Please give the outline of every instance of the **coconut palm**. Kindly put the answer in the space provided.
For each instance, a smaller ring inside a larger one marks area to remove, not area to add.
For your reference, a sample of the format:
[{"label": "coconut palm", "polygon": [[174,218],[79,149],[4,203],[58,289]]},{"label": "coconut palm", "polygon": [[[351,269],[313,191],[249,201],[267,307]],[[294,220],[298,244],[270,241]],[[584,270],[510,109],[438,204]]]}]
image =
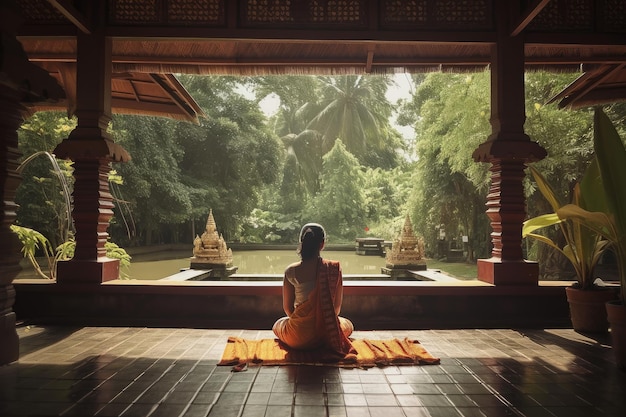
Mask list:
[{"label": "coconut palm", "polygon": [[280,138],[286,149],[285,170],[283,184],[285,179],[290,177],[295,178],[297,182],[311,194],[313,194],[319,190],[319,176],[322,166],[322,156],[320,144],[320,136],[318,132],[313,130],[304,130],[298,134],[290,133]]},{"label": "coconut palm", "polygon": [[322,148],[325,153],[332,149],[336,140],[340,138],[350,152],[360,158],[366,154],[366,150],[379,150],[383,148],[389,129],[388,121],[392,111],[390,103],[386,100],[385,95],[391,80],[386,77],[354,75],[346,75],[338,77],[319,77],[323,84],[322,101],[317,107],[309,103],[301,108],[303,115],[318,108],[317,113],[308,124],[307,128],[320,132],[322,139]]}]

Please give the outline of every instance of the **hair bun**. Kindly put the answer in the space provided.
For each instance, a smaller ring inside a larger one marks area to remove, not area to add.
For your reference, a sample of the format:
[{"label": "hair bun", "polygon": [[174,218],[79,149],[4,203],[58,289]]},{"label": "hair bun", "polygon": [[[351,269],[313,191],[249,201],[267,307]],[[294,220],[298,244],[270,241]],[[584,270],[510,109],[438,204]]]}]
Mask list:
[{"label": "hair bun", "polygon": [[315,223],[306,223],[302,228],[300,232],[300,243],[304,240],[305,235],[312,233],[315,238],[320,241],[320,243],[326,239],[326,233],[322,225]]}]

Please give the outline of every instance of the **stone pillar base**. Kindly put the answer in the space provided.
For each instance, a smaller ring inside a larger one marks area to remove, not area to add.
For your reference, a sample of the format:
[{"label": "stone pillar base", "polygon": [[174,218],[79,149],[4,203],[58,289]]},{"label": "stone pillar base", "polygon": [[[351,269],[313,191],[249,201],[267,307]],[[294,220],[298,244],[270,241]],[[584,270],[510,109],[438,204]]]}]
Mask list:
[{"label": "stone pillar base", "polygon": [[478,280],[486,282],[495,285],[515,285],[538,286],[538,264],[534,262],[522,261],[508,261],[504,262],[500,259],[496,258],[490,258],[488,259],[480,259],[477,261],[478,273]]},{"label": "stone pillar base", "polygon": [[11,312],[0,316],[0,365],[4,365],[19,360],[19,338],[16,331],[16,326],[15,313]]},{"label": "stone pillar base", "polygon": [[104,282],[118,279],[120,271],[120,263],[118,259],[104,258],[100,258],[93,261],[87,260],[73,260],[59,262],[57,265],[57,284],[100,284]]},{"label": "stone pillar base", "polygon": [[409,265],[401,267],[395,266],[389,266],[381,267],[381,274],[389,275],[391,280],[420,280],[416,276],[412,271],[424,271],[428,269],[426,263],[421,265]]},{"label": "stone pillar base", "polygon": [[198,262],[197,263],[191,262],[190,269],[197,270],[206,270],[210,272],[201,280],[218,280],[227,278],[237,272],[238,268],[237,266],[226,266],[217,264],[213,264]]}]

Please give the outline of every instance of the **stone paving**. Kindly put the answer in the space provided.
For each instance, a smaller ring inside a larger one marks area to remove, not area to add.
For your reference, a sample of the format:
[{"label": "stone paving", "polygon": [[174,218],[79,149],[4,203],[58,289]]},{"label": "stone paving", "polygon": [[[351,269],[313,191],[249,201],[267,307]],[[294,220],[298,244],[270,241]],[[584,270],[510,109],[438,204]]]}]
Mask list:
[{"label": "stone paving", "polygon": [[309,366],[250,366],[247,371],[235,373],[229,367],[217,366],[228,336],[265,338],[274,336],[270,331],[231,330],[37,326],[19,326],[21,356],[20,361],[0,368],[0,417],[95,416],[240,417],[409,417],[492,417],[509,416],[554,417],[626,416],[626,374],[615,368],[608,336],[588,337],[567,329],[543,330],[519,330],[505,329],[382,331],[355,332],[353,337],[380,339],[408,337],[418,339],[429,352],[441,358],[441,365],[349,369]]}]

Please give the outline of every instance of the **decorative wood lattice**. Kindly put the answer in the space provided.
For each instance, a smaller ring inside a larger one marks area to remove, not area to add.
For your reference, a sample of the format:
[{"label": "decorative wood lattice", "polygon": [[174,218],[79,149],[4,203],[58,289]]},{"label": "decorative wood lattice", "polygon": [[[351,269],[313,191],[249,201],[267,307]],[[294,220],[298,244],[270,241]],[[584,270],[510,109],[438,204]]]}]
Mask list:
[{"label": "decorative wood lattice", "polygon": [[460,0],[455,1],[447,0],[387,0],[382,2],[381,13],[381,25],[386,28],[393,28],[399,25],[403,27],[414,27],[432,29],[441,27],[450,28],[457,26],[461,29],[487,29],[493,27],[492,16],[492,0]]},{"label": "decorative wood lattice", "polygon": [[626,2],[623,0],[604,0],[605,7],[604,14],[604,27],[601,29],[610,32],[626,33]]},{"label": "decorative wood lattice", "polygon": [[367,22],[367,10],[368,2],[363,0],[241,0],[241,11],[243,25],[284,24],[291,25],[301,23],[329,24],[334,25],[339,24],[353,26],[364,26]]},{"label": "decorative wood lattice", "polygon": [[15,2],[20,10],[21,15],[25,17],[26,23],[33,24],[39,24],[43,23],[48,24],[66,24],[70,22],[56,9],[44,0],[21,0]]},{"label": "decorative wood lattice", "polygon": [[387,25],[399,23],[424,25],[427,21],[427,0],[389,0],[384,3],[383,16],[383,24]]},{"label": "decorative wood lattice", "polygon": [[194,24],[220,24],[225,21],[224,12],[224,0],[168,0],[168,7],[167,18],[170,22]]},{"label": "decorative wood lattice", "polygon": [[529,30],[546,31],[588,31],[593,29],[594,25],[594,0],[552,0],[546,6],[535,18],[529,26]]},{"label": "decorative wood lattice", "polygon": [[438,24],[469,26],[483,26],[488,23],[488,19],[490,14],[491,1],[487,0],[468,0],[458,1],[443,0],[434,2],[433,17]]},{"label": "decorative wood lattice", "polygon": [[110,9],[110,17],[113,23],[131,24],[132,23],[158,23],[163,20],[161,11],[162,9],[161,0],[111,0]]}]

